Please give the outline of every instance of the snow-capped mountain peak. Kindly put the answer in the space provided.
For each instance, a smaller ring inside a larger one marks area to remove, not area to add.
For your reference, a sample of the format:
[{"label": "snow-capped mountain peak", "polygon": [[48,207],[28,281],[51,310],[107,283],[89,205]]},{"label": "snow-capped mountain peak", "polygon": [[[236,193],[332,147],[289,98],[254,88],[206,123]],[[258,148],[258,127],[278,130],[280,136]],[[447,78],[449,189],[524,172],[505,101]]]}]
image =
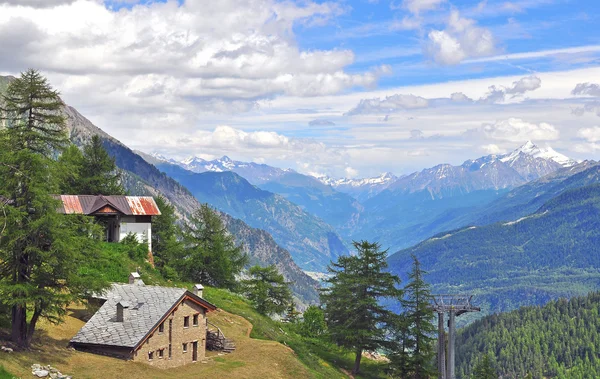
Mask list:
[{"label": "snow-capped mountain peak", "polygon": [[570,167],[576,164],[576,161],[564,155],[557,152],[549,146],[541,148],[531,141],[527,141],[526,143],[512,152],[501,157],[500,160],[511,165],[518,159],[521,154],[523,154],[535,158],[539,158],[557,163],[563,167]]},{"label": "snow-capped mountain peak", "polygon": [[369,178],[362,178],[358,179],[346,178],[335,179],[325,175],[312,175],[316,178],[323,183],[335,187],[340,186],[344,186],[359,187],[371,185],[380,185],[389,183],[397,179],[395,175],[389,172],[384,172],[380,176]]}]

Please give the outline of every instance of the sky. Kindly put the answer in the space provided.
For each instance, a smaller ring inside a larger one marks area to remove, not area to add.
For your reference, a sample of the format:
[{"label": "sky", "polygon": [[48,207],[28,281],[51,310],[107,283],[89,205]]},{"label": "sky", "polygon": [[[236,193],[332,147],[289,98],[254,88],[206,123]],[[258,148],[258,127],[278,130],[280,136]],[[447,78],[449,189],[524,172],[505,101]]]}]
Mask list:
[{"label": "sky", "polygon": [[575,159],[600,159],[600,1],[582,0],[284,0],[0,0],[0,75],[16,75],[30,67],[40,70],[66,101],[98,126],[133,149],[179,159],[194,156],[210,159],[226,155],[236,160],[258,162],[308,173],[344,177],[371,177],[387,171],[400,175],[442,163],[459,164],[468,159],[509,152],[530,139]]}]

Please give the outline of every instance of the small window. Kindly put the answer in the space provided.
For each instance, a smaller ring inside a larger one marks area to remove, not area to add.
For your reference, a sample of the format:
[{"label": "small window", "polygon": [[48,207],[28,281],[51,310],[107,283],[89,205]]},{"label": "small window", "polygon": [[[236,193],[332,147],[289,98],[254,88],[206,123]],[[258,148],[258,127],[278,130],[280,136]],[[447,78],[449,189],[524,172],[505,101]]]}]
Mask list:
[{"label": "small window", "polygon": [[198,326],[199,315],[198,314],[194,314],[196,315],[193,315],[193,326]]},{"label": "small window", "polygon": [[189,326],[189,316],[185,316],[184,319],[184,328],[188,328]]},{"label": "small window", "polygon": [[158,328],[159,333],[163,333],[164,331],[164,322],[159,325],[159,330]]},{"label": "small window", "polygon": [[186,353],[187,351],[188,344],[187,343],[183,343],[182,346],[183,353]]},{"label": "small window", "polygon": [[153,360],[154,356],[154,351],[150,351],[148,354],[148,360],[151,361]]},{"label": "small window", "polygon": [[161,359],[164,357],[164,349],[159,349],[158,352],[158,358]]}]

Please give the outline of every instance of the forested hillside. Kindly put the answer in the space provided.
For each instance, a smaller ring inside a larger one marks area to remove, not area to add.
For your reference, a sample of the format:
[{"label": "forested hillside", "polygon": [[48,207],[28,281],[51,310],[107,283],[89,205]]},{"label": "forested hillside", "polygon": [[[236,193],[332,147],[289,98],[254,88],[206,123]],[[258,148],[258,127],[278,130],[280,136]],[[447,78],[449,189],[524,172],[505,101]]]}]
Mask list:
[{"label": "forested hillside", "polygon": [[474,364],[487,353],[501,378],[523,378],[530,373],[533,379],[551,378],[570,379],[597,379],[600,375],[600,292],[595,292],[583,297],[575,297],[570,300],[562,299],[551,302],[544,306],[524,307],[512,312],[488,316],[459,331],[456,342],[457,350],[457,374],[459,378],[468,379]]},{"label": "forested hillside", "polygon": [[600,243],[600,185],[591,185],[568,191],[547,202],[535,214],[515,220],[481,227],[469,227],[440,234],[412,248],[398,252],[389,258],[391,271],[403,277],[408,271],[412,254],[416,255],[429,273],[426,279],[433,284],[435,290],[441,293],[459,293],[470,292],[476,294],[478,303],[488,312],[512,310],[521,305],[542,304],[561,296],[583,295],[597,288],[600,277],[600,255],[597,250]]}]

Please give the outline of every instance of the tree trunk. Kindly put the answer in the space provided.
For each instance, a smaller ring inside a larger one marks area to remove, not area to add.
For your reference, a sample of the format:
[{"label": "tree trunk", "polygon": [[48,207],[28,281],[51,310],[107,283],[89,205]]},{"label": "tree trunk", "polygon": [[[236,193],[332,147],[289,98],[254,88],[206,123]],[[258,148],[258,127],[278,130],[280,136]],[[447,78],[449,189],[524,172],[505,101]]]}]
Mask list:
[{"label": "tree trunk", "polygon": [[362,349],[360,348],[356,350],[356,356],[354,366],[352,370],[352,374],[358,374],[359,372],[361,359],[362,357]]},{"label": "tree trunk", "polygon": [[28,348],[31,344],[31,342],[33,337],[37,322],[38,321],[41,314],[41,310],[39,306],[36,306],[28,327],[27,333],[27,337],[26,342]]},{"label": "tree trunk", "polygon": [[22,347],[27,347],[27,332],[26,311],[26,307],[22,305],[14,305],[12,308],[12,324],[11,339],[17,346]]}]

